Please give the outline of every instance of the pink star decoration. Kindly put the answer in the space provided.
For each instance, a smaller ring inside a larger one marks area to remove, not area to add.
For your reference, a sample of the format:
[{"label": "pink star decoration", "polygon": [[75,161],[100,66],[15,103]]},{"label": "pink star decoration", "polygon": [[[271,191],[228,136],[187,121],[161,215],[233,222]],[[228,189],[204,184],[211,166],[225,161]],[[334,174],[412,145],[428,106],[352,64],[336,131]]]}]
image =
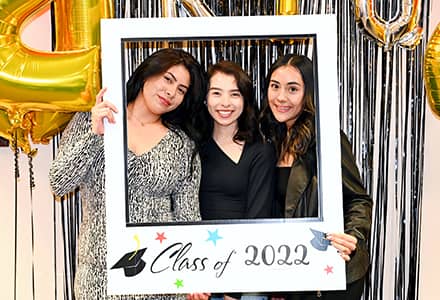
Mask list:
[{"label": "pink star decoration", "polygon": [[159,240],[161,244],[163,241],[164,240],[168,238],[165,237],[165,233],[164,232],[158,233],[160,232],[155,233],[157,234],[156,240]]},{"label": "pink star decoration", "polygon": [[333,273],[333,266],[330,266],[328,264],[324,270],[325,271],[327,275],[331,273]]}]

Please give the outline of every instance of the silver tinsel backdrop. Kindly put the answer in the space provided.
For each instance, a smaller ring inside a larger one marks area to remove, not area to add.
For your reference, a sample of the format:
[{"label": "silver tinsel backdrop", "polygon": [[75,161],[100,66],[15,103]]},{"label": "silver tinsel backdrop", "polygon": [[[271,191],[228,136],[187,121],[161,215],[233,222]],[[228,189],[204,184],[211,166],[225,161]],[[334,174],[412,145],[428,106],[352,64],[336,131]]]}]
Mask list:
[{"label": "silver tinsel backdrop", "polygon": [[[419,270],[421,209],[423,178],[423,163],[425,92],[423,85],[422,63],[428,30],[429,0],[421,2],[420,19],[419,24],[424,36],[420,43],[412,49],[391,45],[387,50],[365,31],[355,19],[355,7],[358,2],[340,1],[311,0],[298,2],[300,14],[336,14],[338,21],[338,65],[341,123],[341,127],[350,138],[364,182],[374,201],[373,225],[370,244],[372,261],[371,268],[364,295],[364,299],[417,299]],[[312,38],[292,41],[236,41],[188,42],[184,47],[192,53],[206,66],[221,59],[229,59],[240,63],[254,80],[256,95],[261,98],[262,83],[269,66],[280,54],[291,52],[309,55],[312,48]],[[176,1],[177,11],[169,11],[166,4],[174,1],[157,0],[115,0],[116,18],[156,17],[176,15],[184,17],[191,14],[191,5],[197,4],[204,9],[204,13],[211,13],[218,16],[276,15],[276,1],[263,0],[243,1],[238,0],[220,1]],[[64,238],[64,254],[65,278],[59,288],[65,288],[64,299],[73,299],[72,285],[75,268],[76,237],[81,216],[78,195],[73,194],[70,201],[63,201],[62,219]],[[128,74],[155,48],[162,48],[163,44],[158,45],[133,42],[126,45],[126,70]],[[391,0],[385,1],[373,0],[377,15],[386,21],[394,22],[401,12],[403,7],[412,1]]]}]

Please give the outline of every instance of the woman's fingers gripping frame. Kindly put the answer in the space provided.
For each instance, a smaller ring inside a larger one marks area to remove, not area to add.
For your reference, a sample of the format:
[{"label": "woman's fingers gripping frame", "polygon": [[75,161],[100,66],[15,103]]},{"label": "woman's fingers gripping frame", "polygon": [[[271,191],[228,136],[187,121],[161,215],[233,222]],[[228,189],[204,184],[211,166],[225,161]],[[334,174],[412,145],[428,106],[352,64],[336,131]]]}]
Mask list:
[{"label": "woman's fingers gripping frame", "polygon": [[344,233],[329,233],[331,234],[327,234],[327,239],[329,239],[334,247],[337,249],[341,256],[345,261],[349,261],[350,259],[350,255],[356,250],[357,242],[357,238],[351,235]]}]

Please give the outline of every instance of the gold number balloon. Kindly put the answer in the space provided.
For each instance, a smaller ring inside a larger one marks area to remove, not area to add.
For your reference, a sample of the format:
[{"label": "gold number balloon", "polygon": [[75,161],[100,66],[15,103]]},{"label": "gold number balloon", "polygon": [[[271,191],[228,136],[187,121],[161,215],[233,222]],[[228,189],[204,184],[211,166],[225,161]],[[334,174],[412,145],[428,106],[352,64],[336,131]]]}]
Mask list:
[{"label": "gold number balloon", "polygon": [[[54,1],[54,10],[56,34],[56,42],[55,51],[65,51],[81,49],[87,49],[100,44],[100,19],[112,17],[114,13],[113,1],[80,0],[82,1],[74,0],[76,1]],[[34,125],[31,130],[31,135],[33,143],[48,143],[51,137],[58,133],[65,127],[72,117],[73,113],[56,112],[50,112],[42,111],[34,114]],[[99,83],[95,88],[99,88]]]},{"label": "gold number balloon", "polygon": [[400,10],[400,15],[391,22],[384,20],[377,15],[375,8],[376,0],[356,0],[356,7],[355,12],[357,21],[361,22],[365,30],[382,45],[384,46],[385,50],[390,50],[392,46],[396,43],[409,48],[413,48],[420,42],[422,35],[422,31],[418,24],[420,19],[421,7],[421,0],[402,0],[399,6]]},{"label": "gold number balloon", "polygon": [[55,1],[55,13],[57,40],[56,52],[36,50],[24,45],[20,39],[20,33],[23,25],[53,1],[47,0],[3,0],[0,9],[0,64],[0,99],[1,119],[8,117],[8,122],[0,122],[0,136],[13,142],[15,136],[18,140],[18,144],[26,153],[30,152],[29,133],[34,142],[47,142],[51,135],[55,134],[54,127],[59,131],[66,125],[70,118],[64,112],[85,111],[90,109],[94,102],[94,97],[100,85],[100,75],[99,40],[99,21],[101,17],[109,17],[112,13],[111,1],[73,0]]},{"label": "gold number balloon", "polygon": [[[197,17],[202,16],[209,17],[216,16],[207,5],[203,1],[197,0],[181,0],[180,2],[192,18],[193,17]],[[162,17],[178,17],[177,0],[161,0],[161,9]]]},{"label": "gold number balloon", "polygon": [[278,0],[276,3],[276,11],[277,15],[293,15],[298,14],[298,1],[296,0]]},{"label": "gold number balloon", "polygon": [[198,17],[196,16],[207,17],[211,17],[215,15],[211,10],[203,1],[197,0],[182,0],[181,2],[183,6],[187,9],[192,17]]},{"label": "gold number balloon", "polygon": [[430,106],[433,112],[440,118],[440,23],[439,23],[430,39],[425,53],[424,74],[425,85]]}]

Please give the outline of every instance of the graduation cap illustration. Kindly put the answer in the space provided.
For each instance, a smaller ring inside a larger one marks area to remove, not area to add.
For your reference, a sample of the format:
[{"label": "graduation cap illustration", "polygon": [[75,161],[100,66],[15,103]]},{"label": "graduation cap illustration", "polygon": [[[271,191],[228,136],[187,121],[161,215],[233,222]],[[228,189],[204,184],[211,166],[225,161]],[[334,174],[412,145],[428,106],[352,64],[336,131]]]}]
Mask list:
[{"label": "graduation cap illustration", "polygon": [[124,273],[126,277],[130,277],[134,276],[138,274],[142,271],[145,266],[146,262],[141,259],[143,255],[147,248],[144,248],[139,250],[130,252],[125,254],[111,269],[115,269],[122,268],[124,269]]},{"label": "graduation cap illustration", "polygon": [[327,238],[326,240],[326,233],[310,228],[314,236],[314,237],[310,242],[312,246],[316,249],[320,251],[326,251],[328,246],[332,244],[331,243]]}]

